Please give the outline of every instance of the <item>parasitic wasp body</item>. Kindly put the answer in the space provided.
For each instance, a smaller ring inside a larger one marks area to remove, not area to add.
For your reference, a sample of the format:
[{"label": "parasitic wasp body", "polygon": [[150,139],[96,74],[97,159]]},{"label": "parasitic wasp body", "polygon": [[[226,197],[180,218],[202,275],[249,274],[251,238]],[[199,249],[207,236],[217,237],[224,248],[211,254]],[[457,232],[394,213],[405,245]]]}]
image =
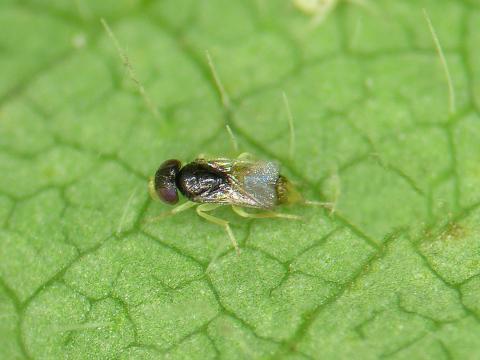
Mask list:
[{"label": "parasitic wasp body", "polygon": [[[151,196],[173,206],[179,201],[178,191],[189,200],[173,209],[168,214],[172,215],[183,211],[195,206],[198,215],[211,222],[224,227],[235,249],[239,252],[238,244],[228,222],[212,215],[207,213],[223,205],[228,205],[240,216],[248,218],[272,218],[301,219],[296,215],[280,213],[273,210],[279,205],[300,203],[313,204],[317,203],[305,200],[301,194],[289,180],[280,173],[280,166],[276,161],[256,160],[249,153],[244,153],[235,159],[222,158],[210,159],[200,157],[189,163],[182,166],[179,160],[171,159],[162,163],[149,183],[149,188]],[[251,208],[263,210],[257,213],[247,212],[243,208]]]}]

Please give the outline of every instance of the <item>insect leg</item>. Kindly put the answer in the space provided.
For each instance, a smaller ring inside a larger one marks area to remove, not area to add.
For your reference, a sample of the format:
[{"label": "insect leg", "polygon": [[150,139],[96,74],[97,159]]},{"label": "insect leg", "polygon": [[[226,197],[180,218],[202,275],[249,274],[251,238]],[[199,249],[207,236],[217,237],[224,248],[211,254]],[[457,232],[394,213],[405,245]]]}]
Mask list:
[{"label": "insect leg", "polygon": [[218,225],[222,226],[225,230],[234,248],[238,255],[240,254],[240,250],[238,244],[234,235],[229,225],[229,222],[206,213],[206,212],[211,211],[222,205],[219,204],[202,204],[197,206],[196,210],[198,215],[211,222]]},{"label": "insect leg", "polygon": [[254,158],[255,157],[251,154],[247,152],[244,152],[242,153],[238,156],[239,161],[240,160],[253,160]]},{"label": "insect leg", "polygon": [[310,200],[305,200],[304,203],[306,205],[323,207],[329,210],[331,216],[335,211],[336,202],[322,202]]},{"label": "insect leg", "polygon": [[191,201],[187,201],[187,202],[177,206],[170,211],[171,215],[176,214],[180,212],[182,212],[196,205],[197,203]]},{"label": "insect leg", "polygon": [[174,215],[178,213],[182,212],[196,205],[197,205],[197,203],[189,201],[177,206],[171,210],[163,213],[157,216],[147,219],[146,218],[146,222],[153,222],[164,218],[168,216]]},{"label": "insect leg", "polygon": [[247,218],[282,218],[294,220],[300,220],[302,216],[299,216],[291,214],[280,213],[269,211],[261,213],[249,213],[244,210],[240,207],[233,205],[232,206],[233,211],[239,215],[239,216]]}]

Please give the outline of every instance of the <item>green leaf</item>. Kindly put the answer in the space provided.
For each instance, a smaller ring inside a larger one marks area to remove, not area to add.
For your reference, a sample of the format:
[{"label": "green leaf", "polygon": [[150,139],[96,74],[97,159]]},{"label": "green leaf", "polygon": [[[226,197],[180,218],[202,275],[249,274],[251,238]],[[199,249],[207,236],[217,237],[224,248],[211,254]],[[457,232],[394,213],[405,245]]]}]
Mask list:
[{"label": "green leaf", "polygon": [[[0,5],[0,288],[0,358],[5,359],[210,359],[278,359],[475,358],[480,350],[480,30],[480,5],[475,0],[367,1],[335,2],[322,19],[318,11],[321,1],[208,0],[121,1],[3,0]],[[335,202],[334,211],[302,205],[278,210],[303,215],[304,221],[237,218],[230,209],[218,209],[215,214],[230,221],[243,252],[237,257],[223,229],[199,218],[192,210],[151,223],[147,220],[169,209],[148,197],[147,182],[160,163],[169,157],[189,161],[200,153],[234,157],[224,123],[229,123],[243,151],[283,163],[283,170],[310,200]],[[295,124],[296,150],[293,160],[289,156],[288,115],[281,93],[286,93]],[[452,79],[451,91],[441,57],[422,9],[429,15]],[[207,62],[207,49],[226,93],[222,97]],[[102,17],[112,29],[115,39],[100,25]]]}]

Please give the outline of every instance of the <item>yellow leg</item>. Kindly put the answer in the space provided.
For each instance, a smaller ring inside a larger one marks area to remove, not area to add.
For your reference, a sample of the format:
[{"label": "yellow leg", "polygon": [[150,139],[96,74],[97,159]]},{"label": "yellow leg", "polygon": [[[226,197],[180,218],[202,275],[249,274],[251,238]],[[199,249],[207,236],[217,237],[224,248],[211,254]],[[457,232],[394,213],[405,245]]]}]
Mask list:
[{"label": "yellow leg", "polygon": [[157,200],[159,199],[155,189],[154,179],[153,177],[149,177],[148,187],[149,193],[151,197],[153,200]]},{"label": "yellow leg", "polygon": [[152,222],[160,220],[168,216],[171,216],[189,209],[190,208],[196,205],[197,205],[197,203],[189,201],[186,202],[177,206],[171,210],[163,213],[157,216],[147,219],[146,218],[146,222]]},{"label": "yellow leg", "polygon": [[238,156],[239,161],[240,160],[254,160],[254,156],[251,154],[247,152],[244,152],[242,153]]},{"label": "yellow leg", "polygon": [[172,215],[175,214],[182,212],[196,205],[197,205],[197,203],[189,201],[186,202],[173,208],[170,212]]},{"label": "yellow leg", "polygon": [[232,206],[233,211],[239,215],[239,216],[247,218],[282,218],[294,220],[300,220],[301,216],[290,214],[279,213],[270,211],[265,212],[261,213],[249,213],[244,210],[240,207],[233,205]]},{"label": "yellow leg", "polygon": [[224,228],[238,255],[240,254],[240,250],[238,244],[234,235],[229,225],[228,221],[221,219],[206,213],[206,212],[211,211],[222,205],[220,204],[202,204],[197,206],[196,210],[198,215],[209,221],[213,223],[221,226]]}]

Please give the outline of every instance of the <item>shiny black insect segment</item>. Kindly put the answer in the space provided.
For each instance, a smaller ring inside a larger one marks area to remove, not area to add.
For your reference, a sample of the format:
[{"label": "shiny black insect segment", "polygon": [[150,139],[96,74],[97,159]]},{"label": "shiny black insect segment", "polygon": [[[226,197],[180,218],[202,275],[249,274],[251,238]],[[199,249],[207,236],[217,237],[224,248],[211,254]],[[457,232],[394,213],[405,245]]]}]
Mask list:
[{"label": "shiny black insect segment", "polygon": [[180,171],[176,179],[176,183],[177,187],[184,196],[192,201],[197,201],[201,198],[209,198],[217,192],[221,192],[227,188],[229,183],[226,175],[204,163],[193,162],[184,166]]}]

